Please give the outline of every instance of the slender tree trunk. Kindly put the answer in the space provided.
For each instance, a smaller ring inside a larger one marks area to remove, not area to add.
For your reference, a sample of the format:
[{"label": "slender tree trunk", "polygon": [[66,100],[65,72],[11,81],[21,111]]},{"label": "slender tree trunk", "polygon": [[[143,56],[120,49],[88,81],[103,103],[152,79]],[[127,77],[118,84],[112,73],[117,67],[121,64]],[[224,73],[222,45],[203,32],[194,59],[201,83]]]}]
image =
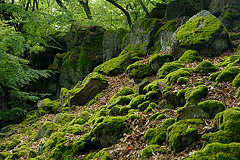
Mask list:
[{"label": "slender tree trunk", "polygon": [[142,0],[139,0],[140,4],[147,16],[147,17],[151,17],[151,16],[148,10],[144,4]]},{"label": "slender tree trunk", "polygon": [[62,8],[65,9],[68,9],[66,7],[61,0],[56,0],[57,4]]},{"label": "slender tree trunk", "polygon": [[131,29],[132,23],[131,18],[129,12],[127,11],[121,6],[113,0],[105,0],[108,2],[112,4],[116,7],[120,9],[125,15],[127,19],[129,26]]},{"label": "slender tree trunk", "polygon": [[88,4],[88,0],[85,2],[81,0],[78,0],[79,3],[83,6],[84,10],[84,11],[86,14],[88,19],[92,20],[93,19],[92,16],[90,8]]}]

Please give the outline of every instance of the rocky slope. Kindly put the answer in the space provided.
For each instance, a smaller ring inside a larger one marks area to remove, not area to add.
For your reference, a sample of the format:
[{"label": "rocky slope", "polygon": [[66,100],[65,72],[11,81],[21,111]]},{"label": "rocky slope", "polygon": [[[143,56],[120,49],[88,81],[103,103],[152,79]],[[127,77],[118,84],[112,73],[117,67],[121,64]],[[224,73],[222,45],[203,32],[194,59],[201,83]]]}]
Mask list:
[{"label": "rocky slope", "polygon": [[[104,41],[103,29],[98,27],[84,27],[73,25],[66,39],[70,37],[75,37],[74,43],[68,43],[69,52],[56,55],[54,67],[60,70],[62,87],[58,100],[44,99],[37,104],[37,109],[28,114],[25,121],[19,124],[8,126],[3,128],[0,135],[0,159],[127,159],[240,159],[240,132],[239,128],[240,120],[240,88],[240,62],[239,32],[229,32],[217,18],[206,11],[202,11],[182,25],[183,19],[179,18],[168,21],[156,19],[144,19],[136,23],[131,31],[127,32],[125,30],[105,32],[105,38],[110,33],[115,33],[114,45],[106,46],[111,42]],[[102,52],[100,43],[106,44],[102,56],[97,56]],[[80,34],[84,41],[76,36]],[[115,53],[109,56],[109,51]],[[95,43],[90,43],[93,38]],[[100,64],[101,59],[105,62]]]}]

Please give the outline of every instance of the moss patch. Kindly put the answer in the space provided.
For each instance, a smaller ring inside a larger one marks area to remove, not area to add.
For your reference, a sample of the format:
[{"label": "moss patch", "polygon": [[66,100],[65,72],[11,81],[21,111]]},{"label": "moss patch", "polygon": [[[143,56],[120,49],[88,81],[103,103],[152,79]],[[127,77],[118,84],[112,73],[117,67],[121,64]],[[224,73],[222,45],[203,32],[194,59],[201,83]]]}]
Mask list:
[{"label": "moss patch", "polygon": [[171,118],[166,120],[165,121],[155,128],[149,128],[146,132],[144,136],[147,141],[148,146],[149,145],[154,144],[162,145],[161,144],[166,141],[166,136],[167,128],[173,124],[174,124],[175,120],[176,119]]},{"label": "moss patch", "polygon": [[234,79],[232,82],[232,86],[235,87],[240,87],[240,72]]},{"label": "moss patch", "polygon": [[172,72],[184,67],[185,66],[181,64],[176,62],[167,62],[169,63],[165,63],[159,70],[158,73],[158,77],[161,78],[165,78],[165,76]]},{"label": "moss patch", "polygon": [[168,126],[167,133],[167,142],[172,150],[175,152],[179,152],[180,151],[185,147],[189,145],[197,139],[198,133],[198,129],[197,125],[204,124],[204,123],[202,120],[198,119],[190,119],[188,120],[182,120],[177,122],[169,127]]},{"label": "moss patch", "polygon": [[235,160],[240,159],[240,154],[239,150],[240,146],[240,143],[220,144],[222,143],[214,143],[210,144],[207,144],[205,148],[197,152],[192,156],[186,159],[191,160],[197,160],[214,159],[222,159],[222,160],[226,159],[230,160]]},{"label": "moss patch", "polygon": [[[205,85],[200,85],[194,88],[190,88],[186,90],[182,90],[184,91],[183,94],[185,91],[185,94],[184,94],[186,102],[185,107],[190,106],[198,105],[197,104],[198,102],[207,95],[208,89],[209,88]],[[180,95],[180,92],[179,94],[177,95]],[[181,93],[182,94],[182,91]]]},{"label": "moss patch", "polygon": [[165,78],[167,82],[167,84],[171,84],[172,83],[177,82],[177,80],[181,77],[186,77],[190,76],[190,74],[186,69],[182,68],[180,69],[179,69],[168,74]]},{"label": "moss patch", "polygon": [[165,149],[161,148],[161,146],[157,145],[150,145],[148,146],[142,150],[141,155],[141,157],[145,158],[149,158],[153,156],[154,153],[165,153]]},{"label": "moss patch", "polygon": [[209,61],[207,60],[203,60],[205,61],[202,61],[199,65],[195,67],[194,71],[197,72],[204,73],[208,73],[212,72],[217,71],[218,68]]},{"label": "moss patch", "polygon": [[226,82],[229,81],[234,80],[235,77],[240,73],[240,69],[237,67],[228,67],[230,68],[226,68],[223,70],[221,72],[216,78],[216,82],[224,82],[222,81]]},{"label": "moss patch", "polygon": [[202,61],[202,57],[198,55],[200,54],[196,51],[194,50],[187,50],[178,60],[179,62],[188,63],[193,63],[195,61]]},{"label": "moss patch", "polygon": [[239,87],[235,96],[235,97],[237,100],[240,96],[240,87]]},{"label": "moss patch", "polygon": [[144,78],[147,76],[151,75],[151,71],[149,65],[148,65],[144,63],[135,62],[135,63],[128,66],[126,70],[126,72],[130,79],[131,78],[132,78],[136,80]]},{"label": "moss patch", "polygon": [[169,54],[155,54],[151,56],[147,59],[150,65],[151,69],[153,69],[153,71],[157,72],[163,65],[165,62],[172,62],[173,60],[173,56]]}]

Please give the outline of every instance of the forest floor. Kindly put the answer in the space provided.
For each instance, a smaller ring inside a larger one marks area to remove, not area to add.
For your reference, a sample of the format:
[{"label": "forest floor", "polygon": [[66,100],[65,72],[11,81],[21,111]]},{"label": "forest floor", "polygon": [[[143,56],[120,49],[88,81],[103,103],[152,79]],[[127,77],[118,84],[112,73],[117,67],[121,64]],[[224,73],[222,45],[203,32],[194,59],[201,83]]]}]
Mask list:
[{"label": "forest floor", "polygon": [[[152,120],[148,120],[149,117],[155,113],[162,112],[164,108],[159,107],[151,112],[134,112],[142,117],[130,122],[131,133],[124,133],[122,138],[115,144],[109,147],[109,149],[107,152],[113,160],[126,159],[141,159],[141,152],[147,145],[146,138],[145,140],[144,135],[148,128],[157,126],[165,120],[171,118],[176,118],[178,114],[175,111],[179,108],[174,109],[170,109],[166,112],[163,113],[167,118],[158,121]],[[194,88],[196,83],[202,82],[208,86],[208,94],[204,100],[212,99],[221,101],[227,108],[238,107],[240,106],[240,99],[235,99],[237,88],[232,86],[231,82],[226,82],[218,83],[218,86],[213,84],[217,82],[208,81],[210,74],[200,73],[194,73],[188,78],[190,79],[189,84],[190,82]],[[128,86],[132,87],[136,85],[133,81],[128,78],[126,74],[122,74],[117,76],[111,77],[107,77],[109,82],[109,87],[103,91],[103,93],[96,104],[89,106],[81,106],[76,109],[72,113],[77,115],[81,114],[81,108],[85,107],[92,111],[96,109],[101,106],[106,105],[111,97],[115,94],[122,88]],[[173,153],[163,154],[157,153],[153,155],[151,159],[171,160],[175,160],[184,159],[188,157],[197,151],[201,149],[204,142],[199,137],[199,139],[179,153]],[[23,128],[22,124],[15,126],[16,133],[22,134],[20,138],[21,142],[17,147],[24,143],[28,143],[33,142],[32,149],[38,152],[38,149],[42,142],[40,141],[34,143],[31,136],[23,134],[24,128],[28,127],[32,124]],[[220,56],[211,58],[207,57],[202,58],[205,60],[208,60],[215,64],[221,61],[224,56],[230,56],[236,54],[236,49],[230,49]],[[200,135],[211,131],[213,127],[212,120],[205,120],[206,124],[205,126],[200,126]],[[49,114],[40,118],[35,124],[36,125],[40,124],[46,120],[52,120],[57,115],[53,114]],[[171,92],[176,93],[177,91],[186,87],[185,85],[179,85],[174,82],[171,86]],[[201,62],[193,62],[195,63],[184,64],[189,68],[193,68]],[[84,159],[87,155],[79,155],[74,158],[78,159]],[[156,79],[156,75],[149,78],[149,81],[153,81]],[[167,145],[163,144],[161,147],[168,149]],[[69,135],[74,139],[79,137]],[[6,136],[3,141],[9,140]],[[146,63],[146,56],[144,62]]]}]

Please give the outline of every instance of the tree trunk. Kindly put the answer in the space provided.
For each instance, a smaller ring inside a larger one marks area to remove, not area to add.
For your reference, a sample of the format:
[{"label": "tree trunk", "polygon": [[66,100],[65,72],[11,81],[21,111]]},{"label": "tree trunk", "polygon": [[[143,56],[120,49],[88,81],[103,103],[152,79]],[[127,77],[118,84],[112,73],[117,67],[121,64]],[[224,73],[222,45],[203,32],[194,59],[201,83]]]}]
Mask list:
[{"label": "tree trunk", "polygon": [[93,19],[92,16],[90,8],[88,4],[88,0],[85,2],[84,2],[80,0],[77,1],[83,6],[84,10],[84,11],[86,14],[88,19],[92,20]]},{"label": "tree trunk", "polygon": [[116,7],[120,9],[125,15],[127,18],[128,23],[130,28],[131,28],[132,24],[131,18],[129,13],[127,12],[129,11],[127,11],[121,6],[113,0],[105,0],[108,2],[112,4]]},{"label": "tree trunk", "polygon": [[147,16],[147,17],[151,17],[149,12],[148,11],[148,10],[144,4],[142,0],[139,0],[140,4],[142,7]]}]

